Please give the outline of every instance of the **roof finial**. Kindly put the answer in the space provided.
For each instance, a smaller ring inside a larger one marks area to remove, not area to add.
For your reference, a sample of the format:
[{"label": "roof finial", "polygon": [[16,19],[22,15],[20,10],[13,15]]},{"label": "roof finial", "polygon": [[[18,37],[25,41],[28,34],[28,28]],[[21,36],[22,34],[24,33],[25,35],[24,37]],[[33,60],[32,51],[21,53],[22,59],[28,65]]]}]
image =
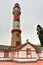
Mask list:
[{"label": "roof finial", "polygon": [[25,40],[27,41],[28,44],[28,40],[30,39]]}]

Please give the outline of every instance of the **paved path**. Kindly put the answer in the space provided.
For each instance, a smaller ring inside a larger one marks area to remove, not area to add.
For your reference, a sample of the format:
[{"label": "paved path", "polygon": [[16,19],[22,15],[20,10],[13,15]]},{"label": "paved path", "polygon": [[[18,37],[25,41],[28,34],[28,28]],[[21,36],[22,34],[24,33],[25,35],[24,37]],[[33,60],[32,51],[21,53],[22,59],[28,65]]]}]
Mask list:
[{"label": "paved path", "polygon": [[39,61],[35,63],[22,63],[10,62],[0,62],[0,65],[43,65],[43,61]]}]

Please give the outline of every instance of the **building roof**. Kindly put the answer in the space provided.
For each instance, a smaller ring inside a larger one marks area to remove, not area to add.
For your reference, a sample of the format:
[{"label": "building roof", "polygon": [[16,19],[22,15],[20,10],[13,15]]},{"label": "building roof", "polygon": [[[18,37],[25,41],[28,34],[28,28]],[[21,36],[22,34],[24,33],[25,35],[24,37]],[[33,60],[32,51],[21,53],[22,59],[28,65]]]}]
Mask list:
[{"label": "building roof", "polygon": [[40,52],[43,48],[40,46],[34,45],[29,42],[26,43],[21,45],[17,47],[6,46],[4,45],[0,45],[0,50],[18,50],[22,48],[28,44],[30,44],[35,50],[36,48],[36,52]]},{"label": "building roof", "polygon": [[10,50],[10,46],[0,45],[0,50]]},{"label": "building roof", "polygon": [[28,43],[30,45],[37,50],[35,46],[29,42],[28,42],[24,44],[23,44],[20,49],[27,45]]},{"label": "building roof", "polygon": [[36,47],[37,51],[37,52],[41,52],[43,49],[43,47],[40,45],[33,45]]}]

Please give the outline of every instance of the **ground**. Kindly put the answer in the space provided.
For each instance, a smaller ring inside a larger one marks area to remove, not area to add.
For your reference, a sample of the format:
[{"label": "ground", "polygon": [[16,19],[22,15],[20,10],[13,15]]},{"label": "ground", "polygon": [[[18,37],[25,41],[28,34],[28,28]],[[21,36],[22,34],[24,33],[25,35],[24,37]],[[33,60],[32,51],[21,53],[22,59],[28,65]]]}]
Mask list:
[{"label": "ground", "polygon": [[37,61],[39,62],[31,63],[22,63],[10,62],[0,62],[0,65],[43,65],[43,61]]}]

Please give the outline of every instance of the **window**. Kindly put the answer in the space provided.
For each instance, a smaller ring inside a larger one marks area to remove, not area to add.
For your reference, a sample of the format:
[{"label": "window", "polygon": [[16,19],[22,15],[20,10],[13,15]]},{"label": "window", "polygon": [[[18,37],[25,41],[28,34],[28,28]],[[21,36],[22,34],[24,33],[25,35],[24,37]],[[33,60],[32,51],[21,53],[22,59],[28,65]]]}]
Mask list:
[{"label": "window", "polygon": [[19,25],[16,26],[19,27]]},{"label": "window", "polygon": [[9,56],[9,51],[5,50],[4,53],[4,58],[8,58]]}]

